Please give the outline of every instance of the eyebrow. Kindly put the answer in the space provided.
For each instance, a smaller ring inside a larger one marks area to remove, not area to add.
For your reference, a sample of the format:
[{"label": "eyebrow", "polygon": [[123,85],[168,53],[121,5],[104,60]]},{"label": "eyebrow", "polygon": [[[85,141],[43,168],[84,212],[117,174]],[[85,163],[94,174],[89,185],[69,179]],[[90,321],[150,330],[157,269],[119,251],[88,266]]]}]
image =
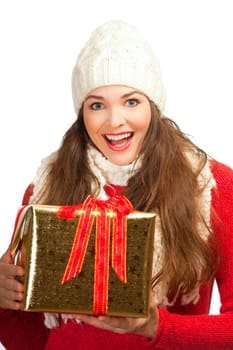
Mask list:
[{"label": "eyebrow", "polygon": [[145,94],[138,90],[132,90],[134,91],[130,91],[129,93],[124,94],[121,98],[129,97],[130,96],[136,93],[141,95],[145,96]]},{"label": "eyebrow", "polygon": [[104,97],[97,95],[89,95],[85,98],[84,102],[85,102],[89,99],[102,99],[103,101]]},{"label": "eyebrow", "polygon": [[[121,96],[121,99],[128,97],[136,93],[140,94],[141,95],[146,96],[143,93],[137,90],[132,90],[134,91],[130,91],[130,92],[125,94]],[[100,95],[88,95],[85,99],[85,101],[83,102],[85,102],[89,99],[97,99],[104,100],[104,97]]]}]

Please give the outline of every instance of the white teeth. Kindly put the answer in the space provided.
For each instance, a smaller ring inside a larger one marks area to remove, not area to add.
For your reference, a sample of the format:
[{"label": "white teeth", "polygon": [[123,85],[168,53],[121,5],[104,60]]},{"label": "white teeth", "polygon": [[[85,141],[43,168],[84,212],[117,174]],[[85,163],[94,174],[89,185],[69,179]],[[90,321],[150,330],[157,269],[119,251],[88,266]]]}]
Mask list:
[{"label": "white teeth", "polygon": [[105,135],[106,138],[111,141],[117,141],[125,139],[131,136],[131,133],[124,133],[126,134],[116,135]]}]

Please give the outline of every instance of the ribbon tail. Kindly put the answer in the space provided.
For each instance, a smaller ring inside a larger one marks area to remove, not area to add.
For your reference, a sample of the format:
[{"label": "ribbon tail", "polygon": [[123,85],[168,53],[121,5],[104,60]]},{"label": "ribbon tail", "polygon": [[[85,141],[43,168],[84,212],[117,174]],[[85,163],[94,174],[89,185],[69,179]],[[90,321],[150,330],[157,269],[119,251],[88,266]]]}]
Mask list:
[{"label": "ribbon tail", "polygon": [[107,313],[108,301],[108,295],[109,273],[110,237],[110,217],[107,213],[107,209],[101,209],[101,213],[96,219],[96,227],[95,250],[95,262],[94,281],[93,304],[93,315],[104,315]]},{"label": "ribbon tail", "polygon": [[74,239],[69,258],[65,271],[61,280],[61,284],[63,284],[67,281],[77,276],[80,272],[82,268],[87,248],[88,244],[93,223],[94,217],[91,212],[91,208],[87,208],[84,212],[80,214],[80,216]]},{"label": "ribbon tail", "polygon": [[112,245],[112,267],[114,270],[117,276],[123,283],[127,283],[126,259],[127,251],[127,220],[126,216],[119,215],[119,212],[113,219]]}]

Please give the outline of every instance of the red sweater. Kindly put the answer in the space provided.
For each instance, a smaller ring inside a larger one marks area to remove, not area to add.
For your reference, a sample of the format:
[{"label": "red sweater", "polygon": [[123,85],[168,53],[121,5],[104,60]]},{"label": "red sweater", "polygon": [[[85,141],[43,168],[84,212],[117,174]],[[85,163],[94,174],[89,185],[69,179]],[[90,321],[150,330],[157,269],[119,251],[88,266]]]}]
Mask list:
[{"label": "red sweater", "polygon": [[[49,330],[43,325],[43,315],[38,313],[4,310],[0,311],[0,341],[9,350],[13,349],[32,350],[40,349],[53,350],[76,350],[86,349],[95,350],[100,349],[117,350],[132,349],[136,350],[151,349],[171,349],[175,350],[190,349],[202,349],[206,350],[233,349],[233,171],[225,165],[213,162],[212,171],[218,187],[212,192],[212,204],[222,223],[216,224],[215,235],[220,248],[221,260],[216,276],[221,300],[221,306],[220,315],[208,315],[212,291],[213,282],[210,282],[201,288],[201,296],[199,302],[195,305],[182,306],[178,303],[169,310],[159,309],[160,318],[158,330],[154,338],[150,340],[144,337],[130,334],[121,335],[95,328],[85,324],[78,324],[72,319],[66,324],[62,324],[60,328]],[[215,220],[213,214],[211,222]]]}]

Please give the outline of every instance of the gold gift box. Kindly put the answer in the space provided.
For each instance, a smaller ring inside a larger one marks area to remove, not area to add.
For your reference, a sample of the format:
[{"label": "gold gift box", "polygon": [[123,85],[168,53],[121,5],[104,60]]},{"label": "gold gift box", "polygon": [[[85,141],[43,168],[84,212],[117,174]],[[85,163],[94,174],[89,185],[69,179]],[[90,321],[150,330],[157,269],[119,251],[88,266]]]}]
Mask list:
[{"label": "gold gift box", "polygon": [[[59,206],[31,205],[27,209],[15,234],[12,244],[12,254],[16,263],[25,267],[25,274],[22,281],[25,287],[24,298],[22,304],[24,311],[37,311],[93,314],[93,287],[94,265],[95,223],[93,226],[82,270],[78,276],[61,285],[61,279],[65,270],[73,242],[76,229],[79,219],[79,210],[76,211],[76,217],[71,220],[61,218],[57,216]],[[107,315],[135,317],[146,317],[148,313],[152,268],[155,214],[134,211],[127,216],[127,283],[122,283],[109,265],[109,279]]]}]

